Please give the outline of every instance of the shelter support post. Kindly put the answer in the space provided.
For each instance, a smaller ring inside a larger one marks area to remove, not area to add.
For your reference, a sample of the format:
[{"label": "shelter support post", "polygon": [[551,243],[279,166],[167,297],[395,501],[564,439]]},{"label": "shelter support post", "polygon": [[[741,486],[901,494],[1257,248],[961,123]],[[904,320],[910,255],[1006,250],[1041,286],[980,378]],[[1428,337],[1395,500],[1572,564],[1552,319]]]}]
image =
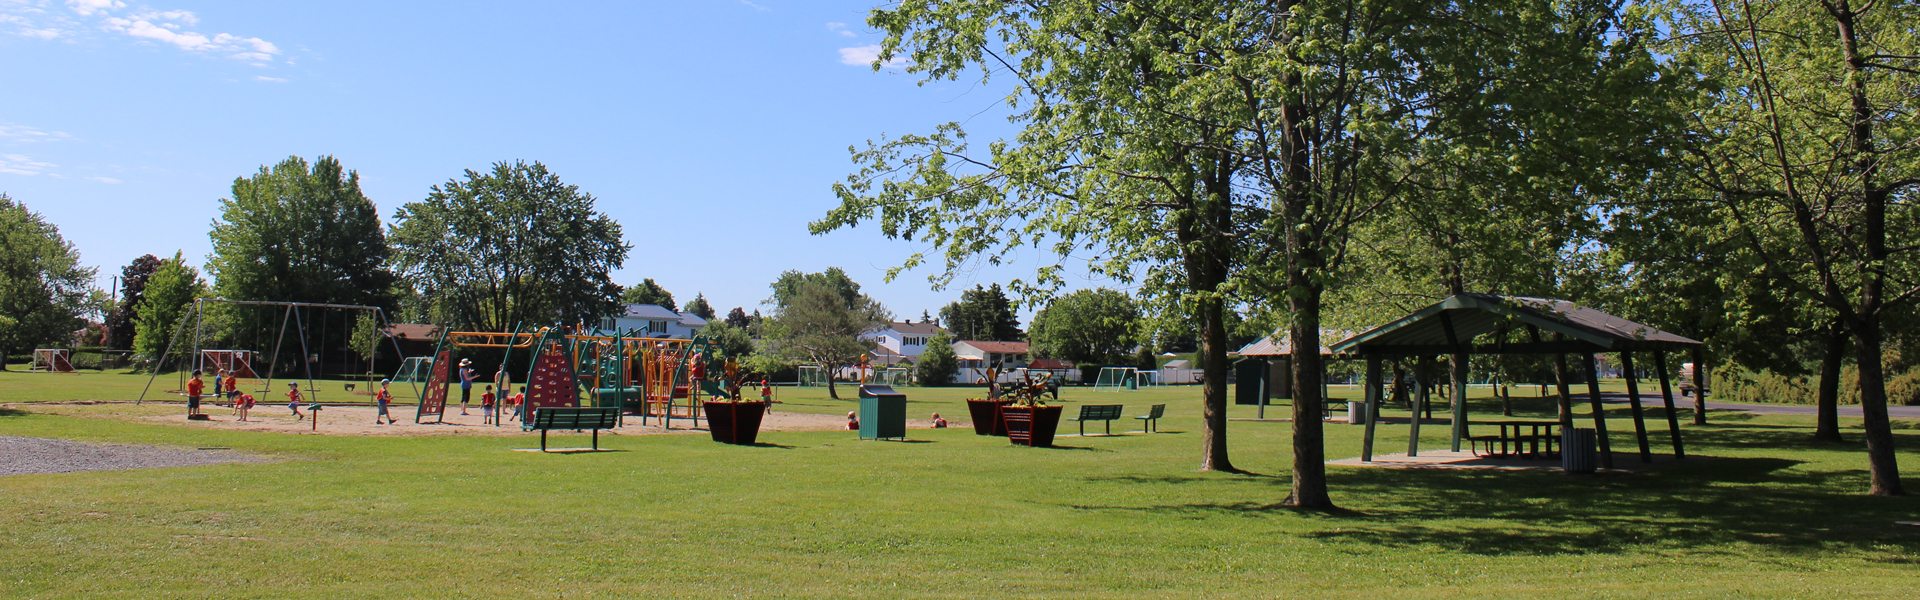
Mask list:
[{"label": "shelter support post", "polygon": [[1707,379],[1706,374],[1707,366],[1704,359],[1704,352],[1702,347],[1696,346],[1690,351],[1693,364],[1692,376],[1694,385],[1694,405],[1693,424],[1698,425],[1705,425],[1707,420],[1705,396],[1707,392],[1706,383]]},{"label": "shelter support post", "polygon": [[1364,400],[1365,430],[1363,441],[1362,462],[1372,462],[1375,432],[1378,419],[1378,408],[1382,394],[1381,381],[1381,359],[1376,356],[1368,356],[1365,377]]},{"label": "shelter support post", "polygon": [[1411,411],[1408,456],[1414,457],[1418,456],[1421,423],[1423,419],[1423,412],[1428,408],[1430,401],[1430,388],[1428,377],[1431,365],[1431,357],[1422,356],[1418,360],[1415,370],[1415,405]]},{"label": "shelter support post", "polygon": [[1654,355],[1656,363],[1656,372],[1659,378],[1670,438],[1674,453],[1676,459],[1684,459],[1685,455],[1675,403],[1671,387],[1666,354],[1662,351],[1656,351]]},{"label": "shelter support post", "polygon": [[1585,364],[1590,405],[1600,453],[1600,463],[1603,468],[1613,468],[1613,461],[1600,390],[1596,356],[1588,352],[1585,356]]},{"label": "shelter support post", "polygon": [[1452,394],[1450,423],[1451,427],[1451,450],[1456,453],[1461,451],[1462,443],[1467,436],[1468,429],[1467,414],[1467,383],[1469,374],[1468,353],[1459,352],[1452,355]]},{"label": "shelter support post", "polygon": [[1636,439],[1642,462],[1652,462],[1649,439],[1644,420],[1644,409],[1640,399],[1638,385],[1638,373],[1633,366],[1633,357],[1631,352],[1621,351],[1620,355],[1635,429]]}]

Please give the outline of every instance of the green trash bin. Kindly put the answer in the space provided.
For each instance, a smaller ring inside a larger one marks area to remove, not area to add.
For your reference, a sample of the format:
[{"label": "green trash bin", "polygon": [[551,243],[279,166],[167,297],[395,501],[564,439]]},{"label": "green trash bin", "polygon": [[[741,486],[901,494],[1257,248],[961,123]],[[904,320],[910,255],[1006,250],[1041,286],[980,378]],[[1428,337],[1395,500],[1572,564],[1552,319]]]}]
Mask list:
[{"label": "green trash bin", "polygon": [[859,392],[859,421],[859,439],[906,439],[906,396],[885,385],[862,385]]}]

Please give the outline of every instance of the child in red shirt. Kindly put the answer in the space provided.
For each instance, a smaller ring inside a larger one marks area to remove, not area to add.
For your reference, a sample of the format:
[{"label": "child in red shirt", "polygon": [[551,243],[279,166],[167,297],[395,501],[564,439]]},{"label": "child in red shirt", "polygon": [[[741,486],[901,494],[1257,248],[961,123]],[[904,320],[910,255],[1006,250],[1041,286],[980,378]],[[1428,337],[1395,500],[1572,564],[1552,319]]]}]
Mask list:
[{"label": "child in red shirt", "polygon": [[859,430],[859,422],[855,412],[850,410],[847,414],[847,420],[846,429],[851,430]]},{"label": "child in red shirt", "polygon": [[936,412],[932,414],[932,428],[947,428],[949,423]]},{"label": "child in red shirt", "polygon": [[482,402],[483,416],[483,424],[495,424],[495,395],[493,385],[486,386],[481,398]]},{"label": "child in red shirt", "polygon": [[302,396],[298,388],[298,384],[290,382],[287,396],[290,401],[288,405],[293,414],[297,417],[296,421],[303,421],[305,415],[301,412]]},{"label": "child in red shirt", "polygon": [[202,372],[196,369],[192,373],[192,378],[186,383],[186,390],[188,398],[188,414],[191,416],[200,414],[200,406],[205,385],[201,378]]},{"label": "child in red shirt", "polygon": [[255,402],[255,398],[250,394],[241,394],[235,398],[234,405],[238,408],[239,421],[244,422],[249,421],[249,413]]}]

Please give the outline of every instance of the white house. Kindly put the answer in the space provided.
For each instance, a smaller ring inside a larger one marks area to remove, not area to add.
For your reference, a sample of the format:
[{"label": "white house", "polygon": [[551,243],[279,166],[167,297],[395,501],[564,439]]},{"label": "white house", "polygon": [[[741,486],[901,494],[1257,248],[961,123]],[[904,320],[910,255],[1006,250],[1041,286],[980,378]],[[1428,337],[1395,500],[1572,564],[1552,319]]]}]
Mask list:
[{"label": "white house", "polygon": [[656,304],[628,304],[622,314],[602,320],[601,329],[649,337],[689,339],[708,324],[706,320],[690,312],[678,312]]},{"label": "white house", "polygon": [[954,342],[952,347],[957,359],[957,370],[954,383],[971,384],[984,378],[988,369],[997,366],[1001,371],[999,381],[1010,382],[1020,378],[1014,371],[1027,367],[1029,362],[1029,344],[1025,342],[963,340]]},{"label": "white house", "polygon": [[937,325],[928,323],[894,322],[863,335],[861,338],[874,342],[877,346],[872,354],[871,365],[893,365],[915,362],[920,355],[924,353],[931,338],[945,331]]}]

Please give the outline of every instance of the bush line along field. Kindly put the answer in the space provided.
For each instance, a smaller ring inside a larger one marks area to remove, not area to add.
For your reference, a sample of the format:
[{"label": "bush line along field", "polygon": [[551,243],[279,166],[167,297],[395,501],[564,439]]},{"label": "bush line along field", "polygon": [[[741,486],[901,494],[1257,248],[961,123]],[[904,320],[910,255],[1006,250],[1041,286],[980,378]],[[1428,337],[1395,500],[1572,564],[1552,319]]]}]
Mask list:
[{"label": "bush line along field", "polygon": [[[0,596],[203,597],[236,593],[274,597],[406,596],[513,597],[676,595],[1139,596],[1450,596],[1467,587],[1489,596],[1781,596],[1907,597],[1920,577],[1920,528],[1893,525],[1916,515],[1915,499],[1865,497],[1864,457],[1856,446],[1815,444],[1809,419],[1716,413],[1710,425],[1684,428],[1693,459],[1638,473],[1575,477],[1548,472],[1436,471],[1332,468],[1330,486],[1345,512],[1319,515],[1275,508],[1288,489],[1288,423],[1235,420],[1228,428],[1236,463],[1251,474],[1199,473],[1198,389],[1065,390],[1063,404],[1124,403],[1132,416],[1153,403],[1170,404],[1162,434],[1060,438],[1061,449],[1024,449],[962,429],[912,430],[910,443],[857,441],[851,432],[768,432],[758,448],[717,445],[700,435],[615,436],[602,442],[617,452],[566,456],[519,452],[534,436],[318,436],[228,431],[129,421],[136,407],[55,405],[39,400],[116,399],[127,385],[106,376],[8,373],[0,381],[0,435],[234,449],[279,459],[259,464],[0,477]],[[963,398],[980,390],[907,388],[915,425],[935,411],[964,419]],[[784,388],[780,410],[843,413],[855,402],[827,399],[823,388]],[[1328,456],[1357,456],[1362,427],[1328,424]],[[1632,448],[1624,407],[1610,423],[1616,448]],[[1404,450],[1406,426],[1383,425],[1381,447]],[[1550,415],[1550,403],[1520,398],[1526,416]],[[1920,445],[1912,423],[1899,423],[1900,447]],[[1443,446],[1445,427],[1423,429],[1423,444]],[[1498,415],[1494,401],[1476,397],[1472,415]],[[1235,406],[1234,419],[1252,417],[1252,407]]]}]

